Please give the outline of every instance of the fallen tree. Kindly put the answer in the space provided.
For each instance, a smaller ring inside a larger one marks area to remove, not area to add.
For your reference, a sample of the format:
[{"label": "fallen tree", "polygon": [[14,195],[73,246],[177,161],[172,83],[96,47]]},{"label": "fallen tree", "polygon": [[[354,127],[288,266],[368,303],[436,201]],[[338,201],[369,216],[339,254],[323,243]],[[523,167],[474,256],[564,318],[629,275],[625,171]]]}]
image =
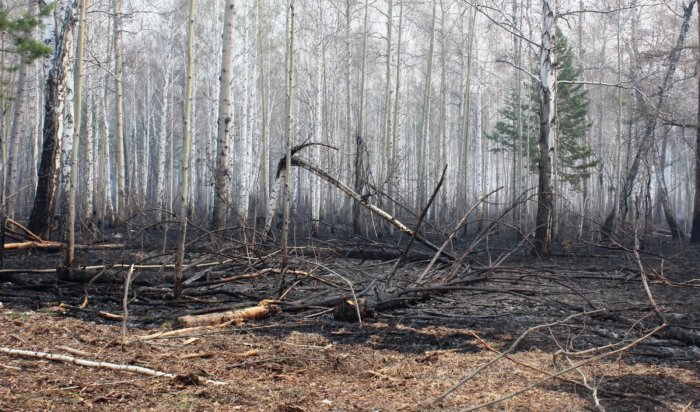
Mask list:
[{"label": "fallen tree", "polygon": [[[402,233],[414,239],[425,246],[452,261],[458,260],[454,256],[443,250],[416,232],[409,228],[395,217],[373,204],[369,202],[370,195],[361,195],[342,182],[319,167],[299,157],[294,155],[302,149],[316,143],[303,144],[292,149],[291,165],[300,167],[318,176],[331,184],[356,201],[362,206],[370,211],[377,216],[395,227]],[[266,224],[265,232],[269,234],[272,224],[272,219],[275,215],[277,206],[274,200],[268,209],[268,217]],[[282,158],[278,164],[277,179],[279,182],[285,167],[285,158]],[[279,197],[275,194],[271,198],[276,199]],[[276,185],[277,189],[281,185]]]}]

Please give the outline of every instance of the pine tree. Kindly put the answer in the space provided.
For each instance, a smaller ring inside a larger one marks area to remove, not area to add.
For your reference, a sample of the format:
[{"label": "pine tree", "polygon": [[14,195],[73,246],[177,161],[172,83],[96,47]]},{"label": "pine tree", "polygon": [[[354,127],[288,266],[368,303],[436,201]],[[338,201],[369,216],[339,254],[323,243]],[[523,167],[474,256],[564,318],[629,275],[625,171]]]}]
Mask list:
[{"label": "pine tree", "polygon": [[[565,37],[558,32],[557,49],[557,95],[556,106],[557,114],[558,158],[557,171],[560,178],[577,188],[582,180],[590,176],[591,170],[598,162],[591,159],[592,149],[582,140],[592,125],[587,118],[589,106],[588,92],[581,83],[576,83],[583,71],[574,64],[574,55]],[[536,173],[539,156],[538,143],[539,101],[537,85],[531,84],[529,98],[523,101],[518,111],[517,96],[515,88],[510,91],[504,107],[499,110],[501,120],[497,122],[494,132],[488,135],[488,138],[498,143],[500,147],[494,151],[516,152],[520,144],[522,156],[530,155],[529,168],[531,172]],[[518,115],[523,125],[520,140],[518,134]]]},{"label": "pine tree", "polygon": [[0,31],[8,33],[12,36],[14,43],[14,48],[9,51],[23,55],[28,62],[51,54],[52,49],[41,41],[32,38],[32,33],[36,27],[40,26],[40,19],[49,15],[53,9],[53,4],[42,6],[38,15],[31,15],[28,13],[24,13],[17,18],[13,18],[5,7],[0,7]]}]

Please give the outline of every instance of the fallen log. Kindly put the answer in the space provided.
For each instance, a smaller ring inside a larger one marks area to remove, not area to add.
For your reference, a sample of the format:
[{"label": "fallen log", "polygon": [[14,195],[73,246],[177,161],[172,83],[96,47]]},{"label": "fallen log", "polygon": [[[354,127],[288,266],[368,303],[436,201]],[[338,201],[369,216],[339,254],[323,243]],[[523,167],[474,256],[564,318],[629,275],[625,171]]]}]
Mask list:
[{"label": "fallen log", "polygon": [[58,251],[63,250],[64,244],[60,242],[46,241],[26,241],[22,242],[8,243],[4,245],[4,250],[8,251],[11,250],[38,249],[49,251]]},{"label": "fallen log", "polygon": [[264,300],[256,306],[230,311],[220,312],[201,315],[190,315],[179,317],[177,320],[179,325],[186,327],[209,326],[215,325],[231,321],[241,322],[245,320],[254,320],[266,318],[281,312],[275,301],[268,300]]},{"label": "fallen log", "polygon": [[[60,251],[65,248],[65,244],[60,242],[39,240],[40,241],[32,240],[33,241],[28,241],[9,243],[4,244],[4,251],[16,250],[35,249],[40,249],[46,251]],[[122,249],[126,246],[123,244],[85,244],[81,245],[76,245],[74,249],[85,250],[107,250]]]}]

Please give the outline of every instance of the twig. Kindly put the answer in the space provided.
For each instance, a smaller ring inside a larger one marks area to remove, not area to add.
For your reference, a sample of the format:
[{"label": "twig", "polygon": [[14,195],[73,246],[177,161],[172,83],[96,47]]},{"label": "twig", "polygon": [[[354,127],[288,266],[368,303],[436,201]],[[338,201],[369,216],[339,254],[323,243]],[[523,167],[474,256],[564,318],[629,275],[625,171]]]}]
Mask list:
[{"label": "twig", "polygon": [[56,345],[55,348],[58,349],[62,350],[71,354],[81,356],[89,356],[91,355],[87,352],[65,346],[60,345]]},{"label": "twig", "polygon": [[[71,356],[51,353],[22,350],[0,347],[0,353],[33,358],[46,359],[55,361],[64,362],[87,367],[99,368],[137,373],[157,377],[164,377],[172,379],[178,378],[176,374],[163,372],[148,368],[131,365],[124,365],[98,361],[76,358]],[[225,382],[207,379],[205,382],[216,385],[223,385],[228,384]]]},{"label": "twig", "polygon": [[655,334],[667,326],[662,324],[643,336],[627,345],[619,349],[599,355],[577,363],[569,367],[547,376],[520,390],[515,391],[501,397],[492,401],[486,402],[464,410],[468,412],[489,407],[519,395],[532,389],[549,380],[560,376],[587,364],[628,350]]},{"label": "twig", "polygon": [[360,306],[354,289],[353,284],[350,280],[329,268],[315,261],[315,264],[324,269],[328,271],[332,274],[338,277],[347,283],[350,289],[354,303],[355,308],[357,316],[358,322],[359,327],[362,327],[362,319],[360,311]]},{"label": "twig", "polygon": [[[424,279],[427,275],[441,253],[451,241],[459,230],[466,222],[470,213],[480,204],[485,201],[488,197],[504,188],[500,187],[493,190],[487,194],[481,197],[477,203],[475,203],[463,217],[456,226],[454,230],[450,233],[448,237],[435,254],[428,265],[415,283],[421,284]],[[444,171],[443,174],[444,177]]]},{"label": "twig", "polygon": [[132,275],[134,270],[134,265],[132,264],[127,274],[125,281],[124,289],[123,306],[123,313],[124,313],[122,321],[122,346],[126,345],[126,324],[128,316],[128,299],[130,284],[132,279]]},{"label": "twig", "polygon": [[[404,262],[411,248],[415,241],[415,236],[419,231],[425,217],[436,196],[444,182],[447,166],[445,166],[440,179],[433,192],[428,202],[422,211],[415,226],[415,229],[408,244],[399,259],[394,265],[386,279],[386,283],[388,287],[401,264]],[[444,245],[436,254],[434,260],[441,254],[440,252],[444,249]]]},{"label": "twig", "polygon": [[530,328],[521,334],[509,348],[493,359],[483,365],[463,379],[451,388],[438,397],[435,401],[435,403],[440,402],[456,390],[468,382],[478,374],[516,349],[519,344],[526,336],[535,331],[544,328],[548,328],[565,323],[572,319],[582,316],[588,316],[601,313],[606,311],[606,309],[587,312],[583,312],[571,315],[562,320],[547,324],[538,325]]}]

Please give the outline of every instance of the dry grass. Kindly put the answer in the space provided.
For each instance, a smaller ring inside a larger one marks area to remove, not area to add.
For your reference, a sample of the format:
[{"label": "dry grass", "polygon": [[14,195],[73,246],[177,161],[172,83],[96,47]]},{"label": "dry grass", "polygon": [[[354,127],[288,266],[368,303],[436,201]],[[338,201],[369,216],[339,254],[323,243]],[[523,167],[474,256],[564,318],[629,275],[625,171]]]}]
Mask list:
[{"label": "dry grass", "polygon": [[[355,327],[332,322],[314,324],[317,331],[296,331],[293,326],[301,321],[273,319],[262,325],[220,331],[216,334],[158,340],[120,346],[120,327],[94,323],[66,317],[51,311],[19,313],[5,309],[0,314],[0,346],[65,354],[59,345],[86,352],[90,359],[142,366],[183,375],[196,375],[228,382],[226,386],[188,385],[178,381],[41,360],[0,355],[0,410],[17,411],[52,410],[137,410],[171,411],[176,410],[237,411],[388,411],[457,410],[493,399],[524,387],[543,376],[540,372],[504,359],[486,370],[439,405],[432,403],[434,399],[471,371],[493,358],[496,354],[483,348],[477,351],[459,349],[427,351],[395,350],[381,347],[387,333],[407,333],[406,348],[411,349],[410,333],[441,335],[470,332],[445,327],[414,330],[379,323],[369,324],[362,330],[366,339],[348,345],[335,339],[359,333]],[[675,410],[697,406],[689,403],[699,396],[697,371],[654,364],[630,364],[622,357],[582,368],[589,383],[630,396],[626,399],[609,399],[607,405],[645,409],[666,407]],[[592,404],[590,391],[559,381],[551,381],[522,395],[499,404],[496,410],[591,410]],[[535,349],[514,353],[513,359],[549,373],[557,370],[551,354]],[[565,378],[582,381],[580,373],[571,372]],[[131,336],[154,332],[130,329]],[[510,342],[488,342],[495,348]],[[655,403],[643,397],[654,397]]]}]

